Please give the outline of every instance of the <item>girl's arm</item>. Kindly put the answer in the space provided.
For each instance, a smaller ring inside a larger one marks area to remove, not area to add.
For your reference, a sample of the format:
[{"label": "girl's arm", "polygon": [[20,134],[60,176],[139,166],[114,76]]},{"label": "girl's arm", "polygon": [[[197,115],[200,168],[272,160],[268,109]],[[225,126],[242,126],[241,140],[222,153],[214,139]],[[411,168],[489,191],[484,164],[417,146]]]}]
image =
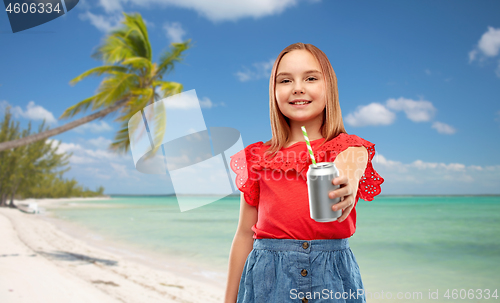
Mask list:
[{"label": "girl's arm", "polygon": [[243,193],[241,195],[239,223],[232,243],[229,259],[229,265],[226,291],[224,301],[226,303],[236,303],[240,280],[246,260],[253,247],[253,236],[254,232],[250,229],[257,221],[257,211],[256,207],[250,205],[245,201]]},{"label": "girl's arm", "polygon": [[341,185],[341,187],[334,191],[330,192],[330,198],[343,197],[343,201],[335,205],[334,206],[334,210],[343,209],[342,217],[337,218],[338,222],[345,220],[355,205],[355,198],[358,190],[359,182],[366,169],[368,158],[368,151],[363,145],[358,147],[349,147],[338,155],[337,156],[334,162],[340,173],[340,177],[336,178],[332,181],[334,185]]}]

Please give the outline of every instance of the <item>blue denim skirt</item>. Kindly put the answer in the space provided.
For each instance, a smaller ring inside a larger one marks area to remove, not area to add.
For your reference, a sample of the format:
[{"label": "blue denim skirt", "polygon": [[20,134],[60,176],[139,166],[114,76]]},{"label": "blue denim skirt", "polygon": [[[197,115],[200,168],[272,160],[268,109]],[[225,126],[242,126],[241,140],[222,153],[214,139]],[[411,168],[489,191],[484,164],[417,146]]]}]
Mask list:
[{"label": "blue denim skirt", "polygon": [[240,281],[237,299],[237,303],[271,302],[275,303],[288,302],[326,302],[359,303],[366,302],[364,289],[358,264],[349,246],[348,239],[310,240],[278,239],[254,239],[253,248],[246,260]]}]

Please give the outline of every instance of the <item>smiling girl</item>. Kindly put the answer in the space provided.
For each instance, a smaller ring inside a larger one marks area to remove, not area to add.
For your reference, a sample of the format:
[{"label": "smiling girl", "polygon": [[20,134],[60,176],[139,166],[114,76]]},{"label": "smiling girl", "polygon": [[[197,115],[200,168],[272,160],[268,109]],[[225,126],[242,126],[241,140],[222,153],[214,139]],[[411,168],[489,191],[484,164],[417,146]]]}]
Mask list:
[{"label": "smiling girl", "polygon": [[[380,191],[380,185],[384,180],[373,168],[371,162],[375,153],[374,144],[355,135],[348,135],[344,129],[339,102],[336,75],[327,57],[321,50],[310,44],[297,43],[289,46],[280,53],[274,64],[270,80],[270,115],[272,134],[271,141],[253,143],[232,157],[231,167],[237,175],[236,183],[241,193],[240,218],[230,253],[228,277],[225,299],[226,303],[274,302],[365,302],[364,289],[358,264],[349,246],[348,238],[354,234],[356,225],[356,206],[359,198],[370,202]],[[331,181],[340,188],[329,193],[331,200],[340,196],[341,202],[332,206],[333,210],[343,209],[342,216],[332,222],[317,222],[310,218],[306,178],[308,168],[311,163],[300,126],[306,126],[316,162],[334,162],[341,175]]]}]

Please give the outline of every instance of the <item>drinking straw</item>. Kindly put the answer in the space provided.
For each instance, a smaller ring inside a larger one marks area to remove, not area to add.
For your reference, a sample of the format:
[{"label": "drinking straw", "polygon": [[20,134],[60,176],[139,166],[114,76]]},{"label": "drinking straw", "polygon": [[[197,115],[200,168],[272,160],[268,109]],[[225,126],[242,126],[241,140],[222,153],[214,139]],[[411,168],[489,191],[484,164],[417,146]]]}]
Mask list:
[{"label": "drinking straw", "polygon": [[314,156],[310,143],[306,130],[304,126],[301,127],[307,146],[312,162],[314,166],[316,166],[316,162]]}]

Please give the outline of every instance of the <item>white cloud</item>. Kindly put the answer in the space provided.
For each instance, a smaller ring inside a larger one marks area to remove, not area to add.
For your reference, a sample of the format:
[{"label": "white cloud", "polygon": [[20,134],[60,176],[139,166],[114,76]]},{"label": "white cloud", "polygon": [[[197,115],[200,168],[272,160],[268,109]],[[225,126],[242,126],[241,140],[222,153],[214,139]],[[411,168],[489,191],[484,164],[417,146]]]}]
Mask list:
[{"label": "white cloud", "polygon": [[103,160],[112,160],[117,158],[119,156],[118,155],[114,153],[107,150],[99,149],[94,150],[90,149],[85,149],[84,151],[86,155],[88,155],[96,159]]},{"label": "white cloud", "polygon": [[425,69],[425,73],[428,75],[431,75],[432,73],[429,69]]},{"label": "white cloud", "polygon": [[[168,2],[173,2],[181,7],[190,8],[195,10],[202,15],[213,21],[218,21],[235,20],[247,17],[259,18],[261,17],[279,14],[289,7],[295,6],[298,1],[296,0],[264,0],[244,1],[222,0],[215,0],[211,1],[199,0],[182,1],[176,0],[157,0],[155,1]],[[132,0],[135,1],[143,1],[141,0]]]},{"label": "white cloud", "polygon": [[203,0],[100,0],[100,4],[108,13],[122,11],[125,3],[129,3],[136,7],[150,8],[153,7],[166,7],[171,6],[193,10],[210,20],[215,22],[224,21],[234,21],[239,19],[248,17],[259,18],[279,14],[288,8],[296,5],[300,0],[263,0],[245,1],[223,0],[213,0],[209,1]]},{"label": "white cloud", "polygon": [[166,33],[167,38],[173,43],[183,42],[183,37],[186,33],[181,24],[177,22],[172,22],[174,23],[165,23],[163,27]]},{"label": "white cloud", "polygon": [[[47,139],[47,142],[51,143],[52,146],[59,144],[57,151],[58,154],[65,153],[72,153],[72,156],[70,158],[70,162],[74,164],[93,163],[102,163],[104,162],[109,163],[112,161],[120,161],[125,159],[127,160],[131,159],[129,155],[121,155],[110,151],[106,149],[88,149],[79,144],[62,142],[58,140],[51,139]],[[101,142],[105,142],[106,139],[100,137],[95,139],[94,143]]]},{"label": "white cloud", "polygon": [[58,142],[60,142],[57,152],[60,154],[62,153],[66,153],[78,151],[82,151],[84,150],[82,146],[78,144],[70,143],[66,143],[55,140],[52,140],[52,146]]},{"label": "white cloud", "polygon": [[57,121],[52,113],[46,109],[39,105],[35,105],[35,101],[30,101],[26,107],[26,110],[24,110],[18,106],[14,106],[10,105],[7,101],[4,100],[0,102],[0,108],[3,112],[7,107],[11,107],[11,112],[13,116],[17,118],[22,117],[28,119],[37,121],[38,120],[40,121],[45,119],[46,123],[52,125],[57,124]]},{"label": "white cloud", "polygon": [[469,169],[473,170],[482,171],[483,169],[481,166],[471,165],[470,164]]},{"label": "white cloud", "polygon": [[215,106],[208,97],[204,97],[200,102],[200,106],[204,108],[210,108],[214,106]]},{"label": "white cloud", "polygon": [[92,167],[86,167],[84,171],[88,174],[93,176],[93,178],[97,178],[101,179],[108,180],[112,178],[112,176],[102,173],[102,171],[100,168]]},{"label": "white cloud", "polygon": [[494,57],[498,55],[500,48],[500,28],[496,29],[492,27],[488,27],[488,31],[484,33],[479,41],[477,46],[477,50],[485,56],[490,57]]},{"label": "white cloud", "polygon": [[350,113],[344,118],[345,122],[351,126],[358,127],[372,125],[388,125],[393,123],[395,119],[395,114],[387,109],[385,106],[379,103],[372,103],[365,106],[358,106],[354,113]]},{"label": "white cloud", "polygon": [[56,124],[57,122],[52,113],[41,106],[37,106],[34,101],[30,101],[27,106],[26,111],[20,111],[19,114],[25,118],[29,119],[38,120],[44,120],[44,119],[50,124]]},{"label": "white cloud", "polygon": [[444,164],[446,163],[440,163],[424,162],[420,160],[415,161],[408,165],[410,166],[421,170],[424,169],[441,169],[451,171],[463,171],[465,170],[465,166],[464,164],[456,163]]},{"label": "white cloud", "polygon": [[222,102],[217,104],[212,102],[208,97],[204,97],[200,100],[191,95],[183,94],[182,99],[179,100],[180,96],[173,96],[169,97],[164,100],[165,108],[170,109],[181,109],[186,110],[200,108],[198,107],[205,108],[210,108],[218,106],[222,106],[226,105]]},{"label": "white cloud", "polygon": [[102,6],[106,12],[121,11],[123,10],[121,3],[126,1],[116,0],[99,0],[100,7],[101,6]]},{"label": "white cloud", "polygon": [[89,20],[91,24],[101,31],[106,33],[118,27],[123,17],[121,14],[109,15],[100,15],[94,14],[89,11],[85,11],[87,12],[79,14],[79,18],[82,20]]},{"label": "white cloud", "polygon": [[432,128],[436,129],[440,134],[454,134],[456,131],[456,129],[449,125],[441,122],[440,122],[437,121],[432,124]]},{"label": "white cloud", "polygon": [[269,59],[271,60],[260,62],[254,63],[252,69],[246,68],[248,67],[243,67],[244,71],[239,71],[235,74],[241,82],[245,82],[251,80],[257,80],[262,78],[269,79],[270,75],[275,59]]},{"label": "white cloud", "polygon": [[78,133],[82,134],[86,132],[87,131],[89,131],[93,133],[97,133],[111,131],[114,129],[108,124],[104,121],[99,121],[101,122],[92,122],[84,124],[74,129],[73,130]]},{"label": "white cloud", "polygon": [[10,106],[10,105],[6,100],[2,100],[1,102],[0,100],[0,109],[2,113],[4,112],[6,108]]},{"label": "white cloud", "polygon": [[[488,25],[488,30],[483,34],[474,49],[469,52],[469,63],[470,63],[476,60],[482,62],[489,58],[497,57],[500,51],[500,28],[497,29]],[[500,77],[500,61],[499,59],[497,68],[495,71],[498,77]]]},{"label": "white cloud", "polygon": [[67,153],[73,153],[69,159],[72,164],[82,164],[95,163],[97,159],[94,159],[85,155],[85,149],[81,145],[72,143],[65,143],[57,140],[51,139],[46,140],[51,143],[52,147],[55,147],[58,143],[59,145],[56,153],[60,154]]},{"label": "white cloud", "polygon": [[58,146],[56,153],[59,154],[68,153],[78,151],[82,151],[84,150],[82,146],[78,144],[70,143],[64,143],[58,140],[52,139],[46,139],[46,143],[52,144],[51,145],[51,147],[54,148]]},{"label": "white cloud", "polygon": [[100,136],[100,137],[92,139],[89,139],[88,142],[92,145],[98,147],[105,148],[103,147],[108,147],[112,142],[112,140],[104,138],[105,137]]},{"label": "white cloud", "polygon": [[[417,101],[400,97],[399,99],[392,98],[387,100],[386,105],[375,102],[365,106],[358,106],[354,113],[350,113],[343,119],[348,125],[356,127],[382,125],[390,125],[395,121],[396,115],[392,110],[397,111],[404,111],[408,119],[414,122],[426,122],[431,120],[437,111],[431,102],[423,100]],[[457,130],[450,125],[436,121],[431,125],[441,134],[454,134]]]},{"label": "white cloud", "polygon": [[465,166],[467,165],[460,163],[454,163],[432,162],[427,162],[420,160],[416,160],[410,163],[403,163],[398,161],[388,160],[384,156],[380,154],[376,154],[372,162],[378,166],[382,166],[391,170],[396,171],[400,173],[411,173],[415,171],[415,169],[422,170],[437,170],[449,172],[453,173],[454,172],[470,170],[480,170],[484,169],[480,166],[476,165]]},{"label": "white cloud", "polygon": [[203,108],[210,108],[220,106],[225,106],[225,103],[223,102],[218,103],[214,103],[207,97],[203,97],[200,101],[200,106]]},{"label": "white cloud", "polygon": [[125,165],[114,163],[110,163],[110,164],[113,168],[119,175],[121,177],[129,177],[129,175],[128,173]]},{"label": "white cloud", "polygon": [[165,99],[162,99],[166,109],[185,109],[183,110],[194,109],[199,108],[200,106],[198,98],[197,98],[191,94],[178,94],[176,95],[170,96]]},{"label": "white cloud", "polygon": [[475,60],[477,56],[478,52],[478,50],[473,50],[469,52],[469,63]]},{"label": "white cloud", "polygon": [[422,122],[431,120],[434,115],[436,111],[435,107],[433,106],[431,102],[423,100],[417,101],[400,97],[399,99],[392,99],[387,100],[386,105],[389,108],[396,111],[404,111],[407,117],[414,122]]}]

